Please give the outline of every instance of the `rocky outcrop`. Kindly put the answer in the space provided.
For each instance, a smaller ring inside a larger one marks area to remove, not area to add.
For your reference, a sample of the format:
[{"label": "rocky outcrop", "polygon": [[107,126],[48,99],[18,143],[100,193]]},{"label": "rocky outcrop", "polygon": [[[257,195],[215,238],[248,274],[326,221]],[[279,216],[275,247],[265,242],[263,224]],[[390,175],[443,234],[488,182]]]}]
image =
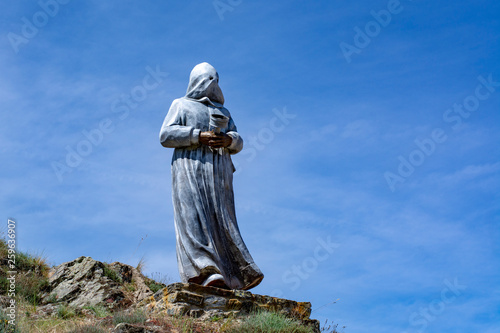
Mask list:
[{"label": "rocky outcrop", "polygon": [[[77,314],[95,316],[88,307],[97,306],[104,306],[113,313],[118,309],[122,313],[132,313],[137,310],[144,310],[154,318],[156,314],[176,317],[185,316],[197,318],[196,322],[208,323],[226,318],[231,318],[239,322],[253,312],[265,311],[279,313],[287,317],[300,321],[305,325],[312,327],[315,332],[319,332],[319,321],[310,319],[311,307],[310,302],[301,302],[255,294],[248,291],[223,289],[188,283],[176,283],[165,286],[154,294],[149,287],[153,282],[156,286],[161,285],[144,276],[134,267],[117,262],[110,264],[103,263],[84,256],[55,267],[50,271],[48,285],[42,297],[43,305],[38,307],[32,318],[39,318],[58,315],[59,310],[66,307]],[[121,323],[114,328],[113,332],[162,332],[161,327],[156,327],[154,322],[142,324]]]},{"label": "rocky outcrop", "polygon": [[117,273],[121,280],[123,284],[127,287],[128,291],[132,294],[131,300],[135,303],[153,294],[151,290],[146,283],[148,280],[152,281],[143,275],[135,268],[129,265],[118,262],[113,263],[109,264],[109,268]]},{"label": "rocky outcrop", "polygon": [[169,315],[181,316],[184,315],[202,319],[200,320],[209,319],[215,317],[223,318],[234,317],[241,317],[257,311],[264,311],[281,313],[286,316],[303,322],[304,324],[313,326],[319,332],[319,322],[309,318],[311,311],[311,303],[307,302],[298,302],[290,300],[254,294],[248,291],[219,289],[214,287],[205,287],[200,285],[188,283],[174,283],[159,291],[139,303],[137,307],[142,307],[153,312],[163,312]]},{"label": "rocky outcrop", "polygon": [[118,262],[110,264],[106,264],[95,260],[89,257],[82,256],[70,262],[64,263],[52,269],[49,275],[49,285],[46,292],[43,296],[43,303],[58,303],[62,302],[76,309],[80,309],[86,306],[91,306],[102,305],[112,310],[118,308],[126,308],[144,298],[153,294],[145,282],[145,277],[133,267]]}]

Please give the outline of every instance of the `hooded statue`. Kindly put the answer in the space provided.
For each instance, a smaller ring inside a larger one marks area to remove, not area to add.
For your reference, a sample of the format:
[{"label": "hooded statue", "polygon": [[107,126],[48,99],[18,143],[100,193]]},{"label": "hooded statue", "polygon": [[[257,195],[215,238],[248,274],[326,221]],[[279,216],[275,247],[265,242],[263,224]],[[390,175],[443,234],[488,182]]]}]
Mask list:
[{"label": "hooded statue", "polygon": [[[160,132],[160,141],[164,147],[175,148],[171,164],[172,178],[172,187],[178,267],[182,281],[223,288],[247,290],[259,284],[263,278],[263,274],[254,262],[240,234],[236,218],[232,183],[234,168],[230,155],[240,152],[243,147],[243,141],[238,133],[229,111],[223,107],[224,97],[218,83],[219,77],[214,67],[207,63],[201,63],[192,69],[186,96],[173,101]],[[211,116],[226,119],[227,125],[216,135],[212,129]]]}]

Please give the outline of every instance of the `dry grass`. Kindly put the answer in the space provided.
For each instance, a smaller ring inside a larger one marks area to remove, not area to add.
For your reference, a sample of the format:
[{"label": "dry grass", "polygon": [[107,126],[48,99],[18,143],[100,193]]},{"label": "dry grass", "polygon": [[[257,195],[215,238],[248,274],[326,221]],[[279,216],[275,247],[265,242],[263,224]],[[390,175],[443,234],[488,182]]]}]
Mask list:
[{"label": "dry grass", "polygon": [[[187,317],[177,317],[160,314],[148,314],[140,310],[134,310],[118,312],[113,314],[103,307],[87,307],[82,311],[78,311],[64,304],[60,304],[59,308],[49,317],[40,317],[40,298],[48,283],[48,273],[50,269],[46,257],[42,254],[34,255],[18,252],[16,256],[15,270],[17,271],[16,278],[17,330],[12,333],[64,333],[68,332],[79,333],[96,333],[109,332],[118,324],[123,322],[146,327],[154,327],[164,332],[189,333],[208,333],[225,332],[229,333],[250,332],[308,333],[313,331],[296,322],[275,314],[261,313],[242,320],[216,318],[212,320],[204,321]],[[4,238],[0,233],[0,295],[6,295],[8,286],[8,247]],[[156,276],[146,277],[145,282],[154,291],[161,289],[167,284],[172,282],[169,277],[159,274]],[[108,268],[104,273],[112,280],[118,280],[116,273]],[[2,325],[5,315],[0,309],[0,332],[6,331]],[[337,332],[337,325],[324,328],[322,332]],[[137,267],[139,271],[143,270],[145,262],[143,257]]]},{"label": "dry grass", "polygon": [[144,256],[142,256],[138,263],[136,267],[137,271],[142,274],[143,271],[146,266],[146,260]]},{"label": "dry grass", "polygon": [[34,309],[27,303],[20,305],[18,313],[19,317],[17,323],[19,332],[26,333],[65,333],[69,332],[76,333],[95,333],[108,332],[119,323],[128,323],[143,327],[153,327],[164,332],[189,333],[208,333],[225,332],[221,328],[224,323],[202,322],[193,318],[185,317],[177,317],[160,314],[147,316],[142,310],[132,311],[127,313],[121,312],[101,318],[96,315],[86,316],[80,313],[64,319],[57,316],[45,318],[35,318],[33,313],[29,316],[26,314]]},{"label": "dry grass", "polygon": [[[13,261],[9,260],[9,255],[7,242],[0,234],[0,258],[2,258],[0,262],[0,295],[5,295],[8,293],[9,283],[7,279],[10,276],[9,271],[16,271],[16,287],[15,291],[16,295],[31,304],[38,305],[41,300],[40,295],[48,285],[48,273],[50,269],[46,258],[43,254],[37,255],[33,255],[21,252],[16,252]],[[14,263],[15,269],[9,266]]]}]

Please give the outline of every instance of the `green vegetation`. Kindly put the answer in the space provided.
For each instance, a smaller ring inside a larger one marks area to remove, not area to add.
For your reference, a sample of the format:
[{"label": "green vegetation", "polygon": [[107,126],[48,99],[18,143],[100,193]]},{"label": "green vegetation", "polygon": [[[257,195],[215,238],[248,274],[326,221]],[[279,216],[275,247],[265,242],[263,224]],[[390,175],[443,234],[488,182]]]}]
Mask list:
[{"label": "green vegetation", "polygon": [[209,318],[211,319],[208,319],[212,322],[217,322],[221,320],[222,318],[219,316],[216,315]]},{"label": "green vegetation", "polygon": [[62,319],[68,319],[76,316],[75,310],[69,306],[68,306],[64,304],[60,306],[59,305],[57,312],[57,316]]},{"label": "green vegetation", "polygon": [[110,268],[108,264],[104,263],[103,275],[107,277],[113,281],[118,283],[122,283],[122,279],[121,278],[118,274],[117,272]]},{"label": "green vegetation", "polygon": [[59,300],[57,300],[57,296],[54,292],[52,295],[51,293],[48,299],[47,298],[47,303],[55,303]]},{"label": "green vegetation", "polygon": [[12,329],[12,326],[8,324],[8,322],[10,319],[2,309],[0,309],[0,332],[17,333],[19,333],[20,332],[18,328]]},{"label": "green vegetation", "polygon": [[135,281],[133,280],[129,283],[125,283],[124,286],[125,289],[130,292],[135,292],[136,290]]},{"label": "green vegetation", "polygon": [[166,287],[166,285],[171,283],[172,282],[170,277],[164,274],[162,274],[157,272],[143,277],[145,277],[144,281],[153,293],[155,293],[160,290]]},{"label": "green vegetation", "polygon": [[72,333],[106,333],[109,331],[99,326],[91,325],[82,325],[84,326],[80,326],[69,332]]},{"label": "green vegetation", "polygon": [[[41,295],[48,292],[48,273],[50,269],[42,255],[32,255],[21,252],[16,252],[16,261],[13,268],[9,268],[8,253],[8,244],[0,232],[0,295],[7,295],[11,284],[7,278],[11,276],[10,271],[16,271],[16,280],[15,287],[17,302],[16,330],[12,333],[27,332],[44,332],[101,333],[108,332],[119,323],[127,323],[146,327],[152,324],[166,330],[187,333],[213,333],[217,332],[238,333],[257,333],[261,332],[280,333],[313,333],[312,327],[304,327],[302,323],[279,314],[263,312],[251,315],[242,320],[235,318],[225,318],[215,315],[208,320],[204,321],[188,317],[175,317],[162,314],[149,314],[139,309],[131,309],[113,313],[107,307],[100,305],[83,307],[88,311],[81,311],[60,302],[54,293],[48,296],[47,303],[55,303],[59,305],[54,316],[41,316],[37,310],[41,302]],[[145,283],[153,292],[157,292],[168,284],[173,282],[168,276],[156,273],[145,277]],[[129,292],[135,292],[137,287],[134,281],[124,284],[118,273],[111,268],[108,264],[104,264],[103,275],[115,282],[122,284],[124,289]],[[7,332],[7,315],[0,309],[0,332]],[[336,325],[328,326],[326,322],[321,332],[338,333]],[[142,268],[142,264],[137,268]]]},{"label": "green vegetation", "polygon": [[145,281],[147,284],[147,285],[152,292],[155,293],[160,290],[166,287],[165,285],[156,282],[156,281],[149,279]]},{"label": "green vegetation", "polygon": [[116,325],[120,323],[139,324],[144,324],[145,322],[148,318],[147,314],[143,311],[141,310],[134,310],[132,311],[122,311],[118,312],[113,315],[113,321],[114,325]]},{"label": "green vegetation", "polygon": [[106,307],[99,305],[95,305],[97,306],[87,306],[83,307],[83,309],[87,309],[91,311],[97,318],[104,318],[110,316],[111,316],[111,312]]},{"label": "green vegetation", "polygon": [[243,322],[227,329],[226,332],[231,333],[314,333],[312,328],[303,326],[303,324],[298,321],[288,318],[281,314],[268,312],[259,312],[245,318]]},{"label": "green vegetation", "polygon": [[[8,294],[10,282],[6,279],[10,276],[9,271],[16,271],[16,286],[15,290],[16,296],[21,297],[31,304],[35,306],[39,304],[41,300],[41,293],[48,287],[48,280],[47,276],[50,268],[46,263],[46,259],[41,255],[32,255],[21,252],[16,252],[15,256],[15,260],[9,260],[9,249],[6,239],[0,237],[0,266],[0,295],[4,295]],[[9,266],[13,264],[14,268]]]}]

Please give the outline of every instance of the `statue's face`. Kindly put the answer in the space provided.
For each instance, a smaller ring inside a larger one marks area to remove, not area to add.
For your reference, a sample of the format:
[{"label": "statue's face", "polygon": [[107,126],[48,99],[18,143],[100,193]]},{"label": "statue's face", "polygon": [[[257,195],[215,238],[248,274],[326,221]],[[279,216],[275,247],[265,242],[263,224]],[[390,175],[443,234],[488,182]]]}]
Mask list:
[{"label": "statue's face", "polygon": [[206,91],[206,97],[207,97],[218,102],[219,96],[222,96],[222,92],[218,84],[219,80],[218,75],[216,72],[216,76],[209,76],[209,81],[211,81]]},{"label": "statue's face", "polygon": [[203,97],[207,97],[211,100],[219,103],[224,104],[224,97],[220,88],[218,84],[219,80],[219,76],[217,72],[214,67],[207,63],[202,63],[196,66],[195,66],[191,73],[190,77],[190,81],[187,93],[187,96],[193,98],[198,99]]}]

